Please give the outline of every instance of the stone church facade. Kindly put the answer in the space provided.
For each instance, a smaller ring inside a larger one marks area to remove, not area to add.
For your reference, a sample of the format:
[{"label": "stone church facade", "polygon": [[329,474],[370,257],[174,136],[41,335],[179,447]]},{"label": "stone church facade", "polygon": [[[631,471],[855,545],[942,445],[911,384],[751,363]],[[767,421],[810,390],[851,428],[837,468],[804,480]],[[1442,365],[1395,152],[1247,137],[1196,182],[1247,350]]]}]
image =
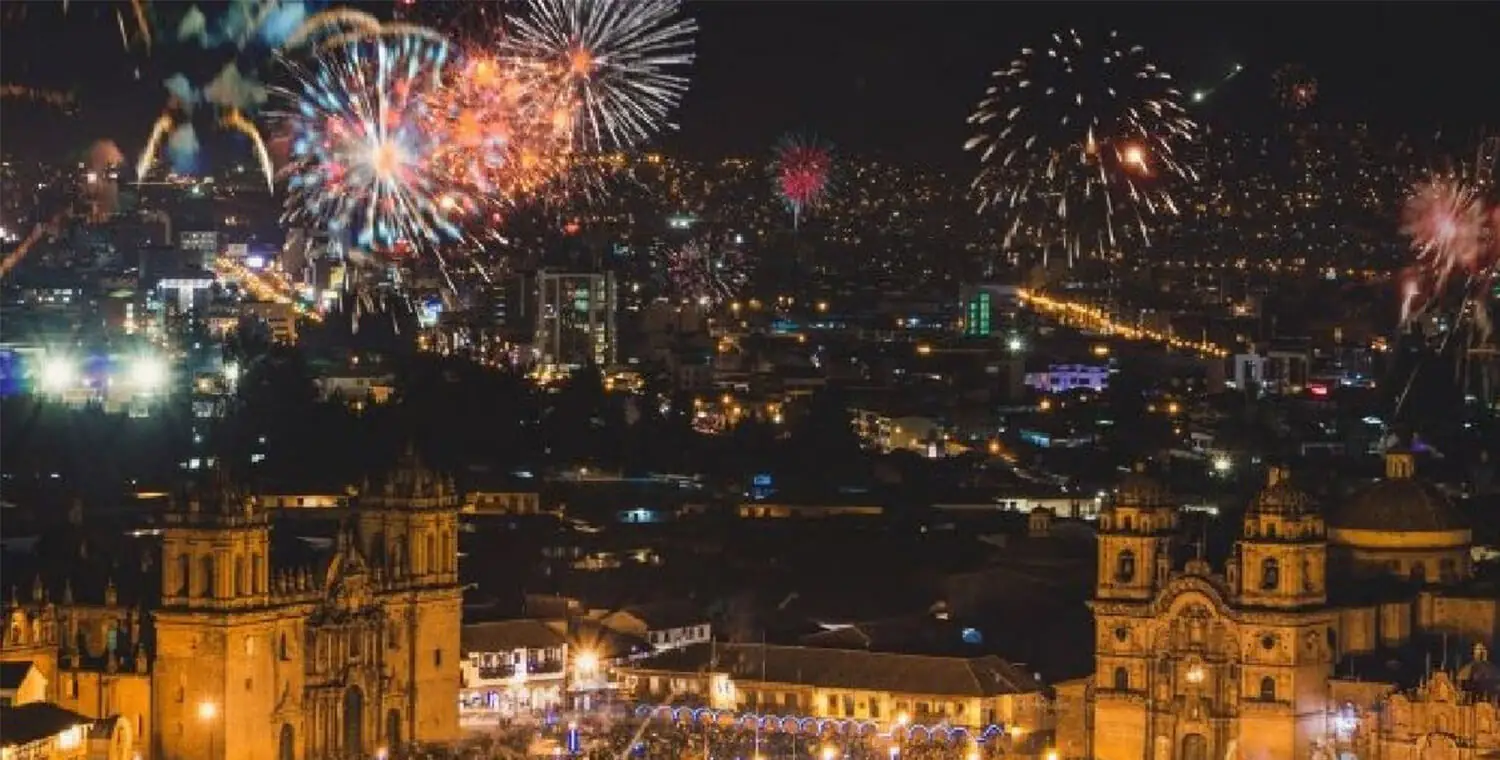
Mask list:
[{"label": "stone church facade", "polygon": [[159,542],[138,558],[148,592],[123,604],[111,581],[102,600],[73,599],[71,578],[59,595],[39,576],[29,602],[11,601],[0,662],[31,662],[46,679],[48,700],[92,718],[120,717],[132,729],[130,758],[238,758],[271,760],[364,757],[416,743],[446,744],[457,740],[461,609],[457,544],[459,499],[452,482],[429,471],[410,452],[384,480],[366,489],[332,538],[332,551],[313,565],[281,565],[272,550],[272,517],[256,500],[223,481],[178,500],[162,519]]},{"label": "stone church facade", "polygon": [[[1059,754],[1108,760],[1189,760],[1371,757],[1418,760],[1500,756],[1500,727],[1497,723],[1500,674],[1488,661],[1499,621],[1495,586],[1475,580],[1470,554],[1471,534],[1450,502],[1432,486],[1416,478],[1413,455],[1399,451],[1387,457],[1386,477],[1326,517],[1311,498],[1293,486],[1285,469],[1272,469],[1268,485],[1247,509],[1231,556],[1216,568],[1198,554],[1180,564],[1179,509],[1169,493],[1141,471],[1127,477],[1100,518],[1096,594],[1091,604],[1096,624],[1094,675],[1058,686],[1059,704],[1080,706],[1084,720],[1060,720]],[[1439,641],[1452,656],[1445,663],[1430,659]]]}]

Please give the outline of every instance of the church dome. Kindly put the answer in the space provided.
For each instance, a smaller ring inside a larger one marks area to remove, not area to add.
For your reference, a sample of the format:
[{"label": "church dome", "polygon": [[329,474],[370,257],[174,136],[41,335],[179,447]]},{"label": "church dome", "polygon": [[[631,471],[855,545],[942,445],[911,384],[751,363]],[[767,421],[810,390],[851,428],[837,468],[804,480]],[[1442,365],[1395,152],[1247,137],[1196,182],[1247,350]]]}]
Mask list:
[{"label": "church dome", "polygon": [[1291,483],[1289,472],[1285,468],[1273,467],[1269,472],[1267,485],[1256,497],[1247,510],[1247,516],[1270,515],[1293,518],[1316,514],[1317,510],[1315,499]]},{"label": "church dome", "polygon": [[1117,487],[1114,499],[1114,506],[1130,508],[1157,508],[1173,506],[1170,492],[1159,482],[1145,473],[1144,466],[1138,465],[1134,471],[1125,477]]},{"label": "church dome", "polygon": [[1465,522],[1450,500],[1433,485],[1414,476],[1414,460],[1409,452],[1387,454],[1386,479],[1365,489],[1346,502],[1330,522],[1340,529],[1391,532],[1445,532],[1467,530]]}]

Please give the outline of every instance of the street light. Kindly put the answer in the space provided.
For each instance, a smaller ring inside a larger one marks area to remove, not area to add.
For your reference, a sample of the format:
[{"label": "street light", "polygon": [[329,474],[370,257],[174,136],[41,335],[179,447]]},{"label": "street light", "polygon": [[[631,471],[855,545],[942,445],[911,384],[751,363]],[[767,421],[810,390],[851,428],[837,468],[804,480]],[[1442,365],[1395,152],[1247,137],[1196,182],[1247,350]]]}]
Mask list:
[{"label": "street light", "polygon": [[581,674],[594,672],[597,668],[599,663],[598,656],[595,652],[585,650],[578,653],[574,661],[575,670]]}]

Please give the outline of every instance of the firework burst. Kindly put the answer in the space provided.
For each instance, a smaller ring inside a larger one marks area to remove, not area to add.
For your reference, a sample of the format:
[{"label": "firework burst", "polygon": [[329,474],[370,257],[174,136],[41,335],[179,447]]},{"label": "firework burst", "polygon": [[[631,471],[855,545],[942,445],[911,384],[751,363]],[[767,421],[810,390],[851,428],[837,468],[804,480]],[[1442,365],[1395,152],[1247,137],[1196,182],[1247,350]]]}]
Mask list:
[{"label": "firework burst", "polygon": [[800,220],[805,212],[814,208],[823,200],[829,184],[833,162],[832,150],[827,144],[815,138],[788,136],[777,146],[772,167],[776,191],[793,214],[794,229],[800,224]]},{"label": "firework burst", "polygon": [[[1416,184],[1403,209],[1400,232],[1410,240],[1413,256],[1412,264],[1400,274],[1402,323],[1406,322],[1432,308],[1452,308],[1460,325],[1470,316],[1483,333],[1488,335],[1491,318],[1487,296],[1500,273],[1500,202],[1496,204],[1494,174],[1500,150],[1500,138],[1482,140],[1473,165],[1458,163]],[[1454,307],[1453,291],[1460,294]]]},{"label": "firework burst", "polygon": [[501,58],[478,52],[467,57],[443,87],[432,92],[429,98],[430,129],[444,136],[433,160],[438,169],[453,185],[467,189],[467,195],[487,204],[510,205],[552,189],[567,189],[569,178],[580,175],[570,150],[573,111],[548,87],[550,80],[545,67],[535,63]]},{"label": "firework burst", "polygon": [[1273,75],[1273,94],[1282,106],[1292,111],[1306,110],[1315,103],[1318,92],[1318,81],[1301,64],[1288,64],[1278,69]]},{"label": "firework burst", "polygon": [[[1468,378],[1472,350],[1489,341],[1493,333],[1496,286],[1500,281],[1500,203],[1496,203],[1493,180],[1500,140],[1482,140],[1475,163],[1438,173],[1415,186],[1403,210],[1401,232],[1410,239],[1415,260],[1397,276],[1401,325],[1431,311],[1446,313],[1450,324],[1436,353],[1446,355],[1456,336],[1460,341],[1454,355],[1457,375]],[[1417,365],[1397,399],[1398,415],[1411,390],[1422,365]]]},{"label": "firework burst", "polygon": [[426,96],[440,85],[450,52],[448,46],[425,35],[390,35],[380,34],[318,51],[309,67],[293,65],[300,87],[284,93],[292,107],[275,116],[289,140],[287,218],[351,232],[356,246],[388,250],[400,243],[434,243],[461,236],[458,226],[450,219],[464,205],[434,168],[431,158],[439,152],[443,134],[431,129]]},{"label": "firework burst", "polygon": [[1071,260],[1085,252],[1103,253],[1117,249],[1124,230],[1132,230],[1149,246],[1148,218],[1178,212],[1169,187],[1174,180],[1197,178],[1177,159],[1178,146],[1191,139],[1195,126],[1186,113],[1169,75],[1150,60],[1140,46],[1130,46],[1112,31],[1095,44],[1073,31],[1054,34],[1045,47],[1025,49],[1005,68],[993,73],[994,81],[968,122],[981,132],[967,141],[965,148],[979,152],[982,168],[973,185],[982,198],[979,210],[998,206],[1006,215],[1005,246],[1022,239],[1047,251],[1054,242],[1062,243]]},{"label": "firework burst", "polygon": [[1451,177],[1440,177],[1421,183],[1415,188],[1404,207],[1401,232],[1409,238],[1416,256],[1416,265],[1440,290],[1455,273],[1474,274],[1486,265],[1490,247],[1487,241],[1487,214],[1477,188]]},{"label": "firework burst", "polygon": [[576,152],[585,153],[626,149],[645,140],[663,127],[667,115],[687,89],[687,78],[673,71],[693,62],[692,41],[697,27],[692,20],[679,17],[680,0],[527,0],[528,11],[512,20],[512,32],[501,45],[503,56],[545,66],[557,82],[556,93],[572,115],[569,127]]},{"label": "firework burst", "polygon": [[737,248],[716,244],[708,240],[692,240],[678,248],[668,251],[665,257],[667,279],[672,291],[685,301],[703,306],[711,306],[732,299],[747,279],[742,255]]}]

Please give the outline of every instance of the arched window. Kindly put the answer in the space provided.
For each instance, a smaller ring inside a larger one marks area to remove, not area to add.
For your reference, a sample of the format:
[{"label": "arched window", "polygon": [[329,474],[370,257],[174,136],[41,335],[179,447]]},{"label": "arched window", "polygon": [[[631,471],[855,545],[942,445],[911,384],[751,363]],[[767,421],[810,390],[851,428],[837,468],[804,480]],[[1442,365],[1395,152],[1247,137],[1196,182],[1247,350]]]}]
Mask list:
[{"label": "arched window", "polygon": [[1129,582],[1133,580],[1136,572],[1136,565],[1134,553],[1128,549],[1120,552],[1117,558],[1116,576],[1115,580],[1118,582]]},{"label": "arched window", "polygon": [[1421,584],[1426,584],[1426,575],[1425,564],[1421,562],[1414,562],[1410,571],[1410,577],[1413,582]]},{"label": "arched window", "polygon": [[191,560],[188,555],[182,554],[177,557],[177,577],[178,583],[175,592],[185,596],[192,594],[192,587],[190,583],[191,575]]},{"label": "arched window", "polygon": [[437,553],[436,544],[436,537],[434,533],[429,532],[426,536],[426,554],[424,572],[429,573],[433,573],[438,571],[440,566],[440,561]]},{"label": "arched window", "polygon": [[281,727],[278,745],[278,760],[295,760],[295,738],[293,726],[285,724]]},{"label": "arched window", "polygon": [[1182,741],[1182,751],[1180,756],[1185,760],[1208,760],[1209,756],[1207,739],[1203,735],[1194,733],[1184,737]]},{"label": "arched window", "polygon": [[407,571],[406,563],[409,558],[403,551],[403,544],[399,543],[392,543],[390,547],[390,568],[393,574],[399,577],[405,575]]},{"label": "arched window", "polygon": [[262,559],[259,553],[252,555],[250,566],[250,577],[249,584],[251,593],[262,593],[264,590],[261,583],[262,569]]},{"label": "arched window", "polygon": [[1122,530],[1127,531],[1131,531],[1133,528],[1133,520],[1129,515],[1122,517]]},{"label": "arched window", "polygon": [[401,714],[399,710],[395,709],[390,709],[387,715],[385,741],[388,747],[393,749],[401,746]]},{"label": "arched window", "polygon": [[343,748],[345,754],[360,754],[363,750],[363,694],[359,687],[351,686],[347,689],[344,699],[344,725]]},{"label": "arched window", "polygon": [[1128,670],[1123,667],[1116,667],[1113,673],[1113,688],[1117,691],[1128,691],[1130,688],[1130,682]]},{"label": "arched window", "polygon": [[446,530],[442,532],[440,543],[440,556],[437,564],[442,571],[447,572],[451,571],[451,565],[453,554],[450,537],[449,533]]},{"label": "arched window", "polygon": [[1259,698],[1261,702],[1272,702],[1276,701],[1276,683],[1273,677],[1263,677],[1260,683]]},{"label": "arched window", "polygon": [[200,578],[198,584],[199,595],[203,597],[212,598],[216,595],[215,590],[215,563],[212,554],[205,554],[200,559]]},{"label": "arched window", "polygon": [[1276,590],[1279,586],[1279,562],[1274,558],[1267,558],[1262,561],[1261,570],[1261,582],[1260,586],[1262,590]]},{"label": "arched window", "polygon": [[1439,570],[1440,572],[1440,580],[1445,583],[1452,583],[1458,580],[1457,564],[1451,557],[1440,560]]},{"label": "arched window", "polygon": [[233,594],[237,597],[243,596],[246,592],[245,583],[245,567],[244,558],[236,556],[234,560],[233,571]]},{"label": "arched window", "polygon": [[375,530],[370,539],[370,555],[369,559],[372,565],[383,567],[387,565],[386,540],[385,535],[383,531]]}]

